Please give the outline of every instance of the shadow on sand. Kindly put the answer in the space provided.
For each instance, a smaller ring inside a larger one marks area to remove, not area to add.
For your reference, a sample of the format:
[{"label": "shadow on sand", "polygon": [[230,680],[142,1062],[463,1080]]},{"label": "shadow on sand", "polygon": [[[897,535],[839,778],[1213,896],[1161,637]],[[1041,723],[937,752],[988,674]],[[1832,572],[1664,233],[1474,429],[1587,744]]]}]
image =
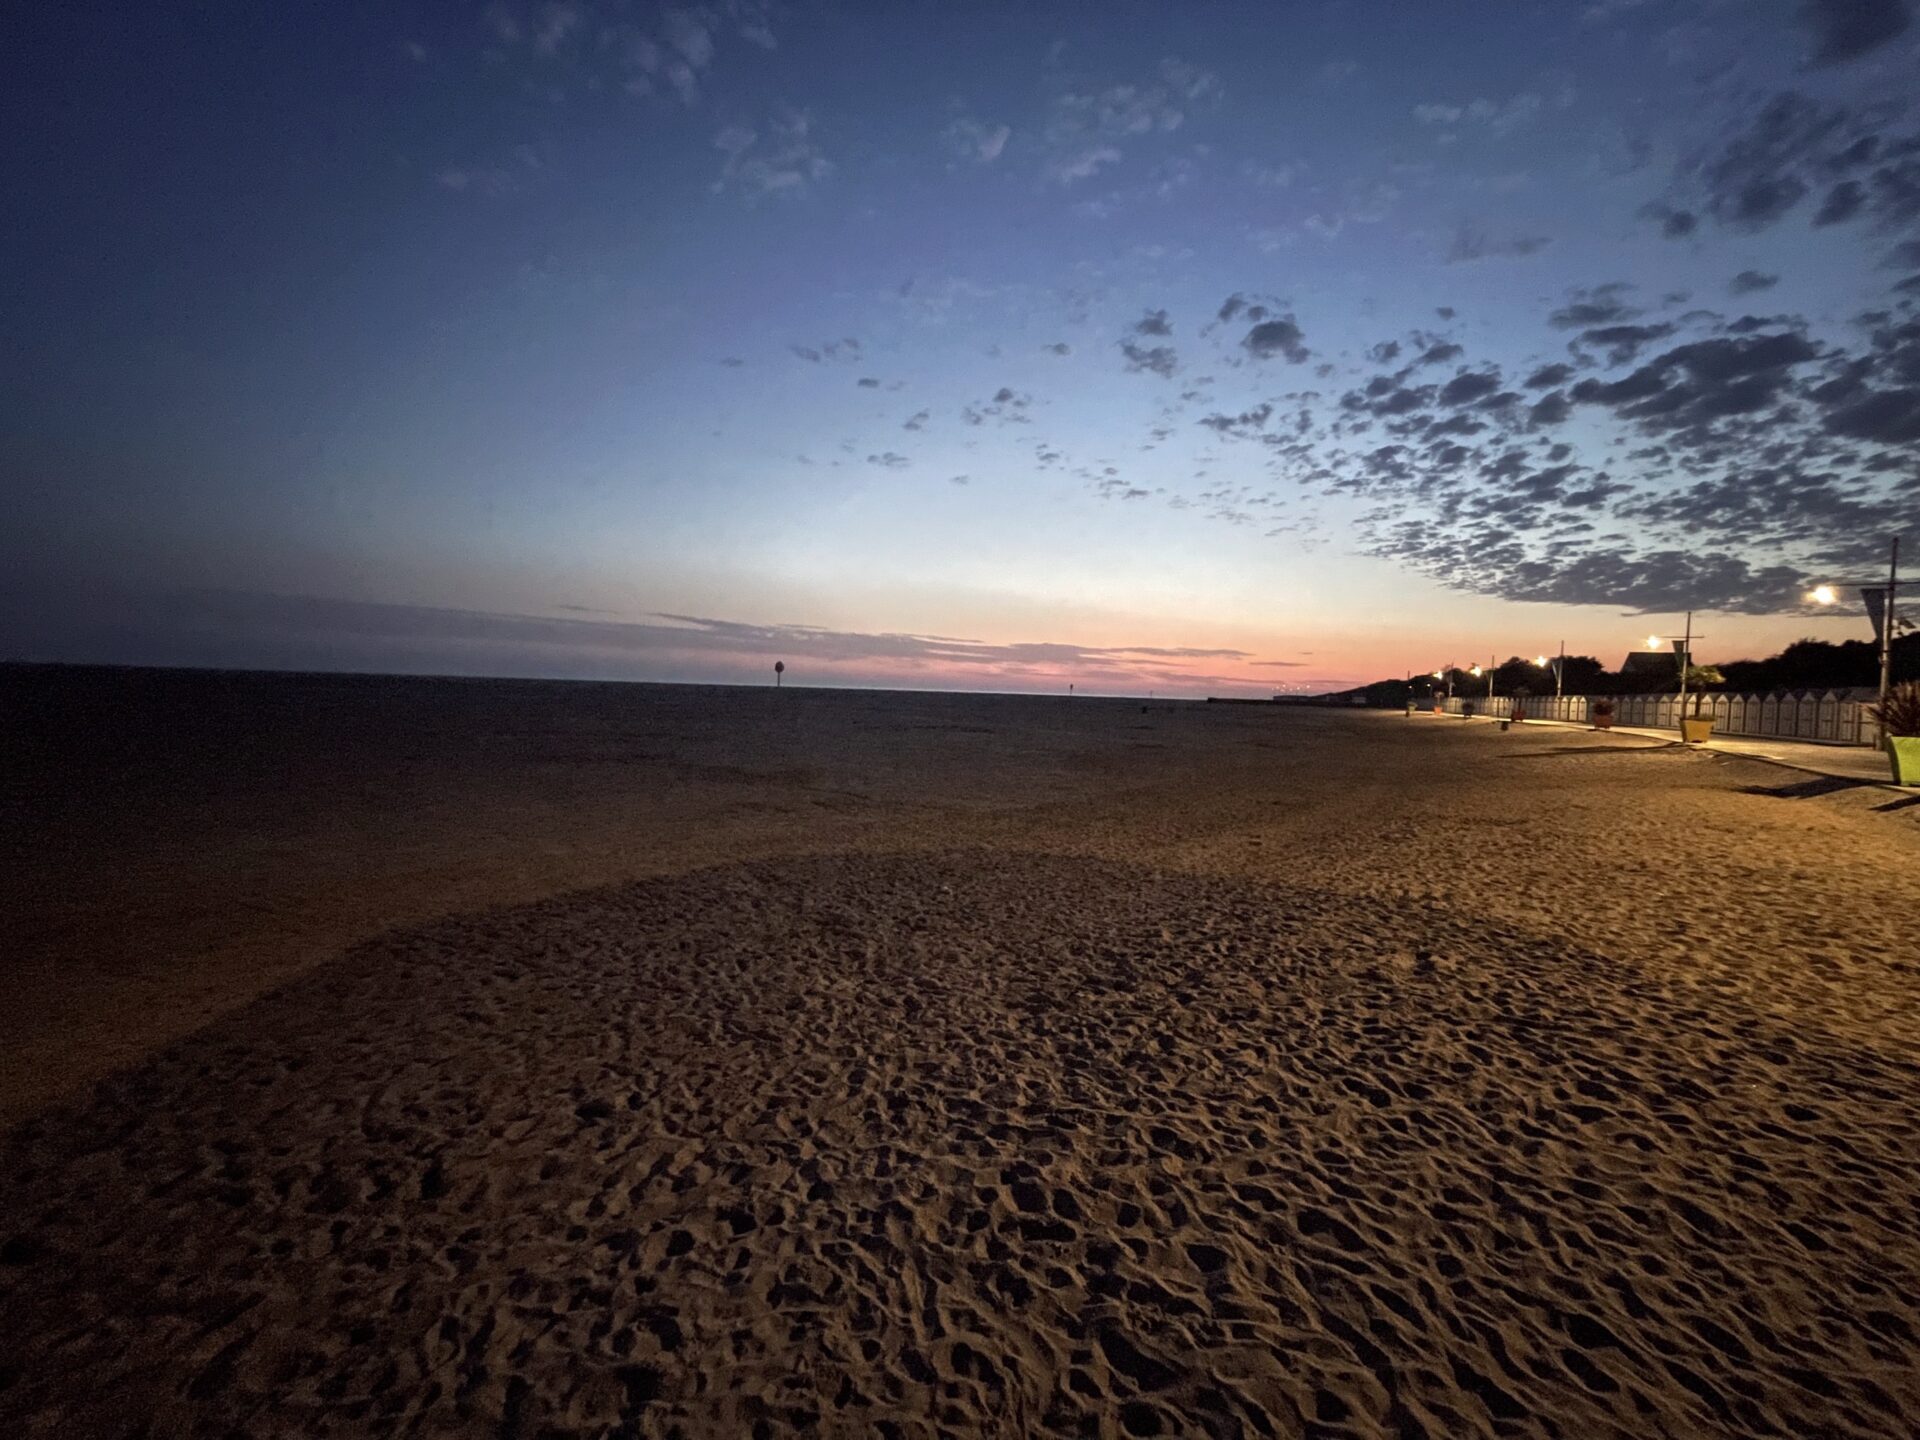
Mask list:
[{"label": "shadow on sand", "polygon": [[1800,799],[1813,798],[1874,785],[1874,781],[1833,776],[1822,776],[1780,787],[1754,785],[1740,787],[1741,793],[1787,799]]}]

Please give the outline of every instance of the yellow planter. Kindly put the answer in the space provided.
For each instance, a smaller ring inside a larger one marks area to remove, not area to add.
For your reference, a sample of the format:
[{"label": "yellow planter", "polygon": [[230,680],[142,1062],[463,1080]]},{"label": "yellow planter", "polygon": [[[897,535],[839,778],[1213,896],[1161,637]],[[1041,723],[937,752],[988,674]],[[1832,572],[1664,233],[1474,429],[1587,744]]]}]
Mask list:
[{"label": "yellow planter", "polygon": [[1708,740],[1712,732],[1714,721],[1710,715],[1703,717],[1685,717],[1680,721],[1684,742],[1698,744]]},{"label": "yellow planter", "polygon": [[1892,763],[1894,784],[1920,786],[1920,736],[1887,736],[1883,743]]}]

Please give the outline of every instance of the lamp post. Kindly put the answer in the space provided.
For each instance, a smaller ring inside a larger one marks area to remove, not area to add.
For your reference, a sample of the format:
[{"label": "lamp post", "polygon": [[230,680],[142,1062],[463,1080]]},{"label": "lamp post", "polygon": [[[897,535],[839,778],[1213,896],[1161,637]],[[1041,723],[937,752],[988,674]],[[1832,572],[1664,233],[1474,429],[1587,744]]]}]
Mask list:
[{"label": "lamp post", "polygon": [[1555,678],[1555,695],[1557,700],[1562,694],[1562,674],[1564,662],[1564,642],[1562,642],[1562,653],[1558,659],[1544,655],[1536,656],[1532,663],[1537,667],[1550,669]]},{"label": "lamp post", "polygon": [[[1874,621],[1880,651],[1879,658],[1878,701],[1883,707],[1887,700],[1891,684],[1891,663],[1897,613],[1895,604],[1898,586],[1898,565],[1900,536],[1891,539],[1888,575],[1877,610],[1874,601],[1874,587],[1863,585],[1858,587]],[[1808,598],[1818,605],[1831,605],[1837,602],[1838,596],[1833,584],[1821,584],[1809,592]]]},{"label": "lamp post", "polygon": [[1691,628],[1693,612],[1687,611],[1684,632],[1681,637],[1650,635],[1648,639],[1648,649],[1658,651],[1663,640],[1675,643],[1679,674],[1679,717],[1684,720],[1686,708],[1688,671],[1691,667],[1691,643],[1694,638],[1706,638],[1702,635],[1695,635]]}]

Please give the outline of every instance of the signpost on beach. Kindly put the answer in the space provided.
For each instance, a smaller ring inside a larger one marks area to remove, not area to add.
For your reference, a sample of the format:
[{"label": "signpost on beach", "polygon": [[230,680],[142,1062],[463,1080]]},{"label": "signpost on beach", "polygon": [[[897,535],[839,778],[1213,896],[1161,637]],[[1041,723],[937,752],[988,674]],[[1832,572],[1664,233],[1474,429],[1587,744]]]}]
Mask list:
[{"label": "signpost on beach", "polygon": [[781,688],[785,666],[783,661],[775,661],[774,670],[776,677],[776,688]]}]

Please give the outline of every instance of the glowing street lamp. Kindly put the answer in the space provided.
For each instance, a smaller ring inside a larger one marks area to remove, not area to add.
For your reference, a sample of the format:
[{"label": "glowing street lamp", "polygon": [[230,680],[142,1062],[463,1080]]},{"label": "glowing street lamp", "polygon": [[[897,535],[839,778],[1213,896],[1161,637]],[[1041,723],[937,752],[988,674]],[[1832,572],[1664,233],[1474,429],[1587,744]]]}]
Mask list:
[{"label": "glowing street lamp", "polygon": [[[1879,651],[1880,669],[1878,693],[1880,704],[1885,705],[1891,684],[1892,654],[1898,624],[1897,597],[1899,585],[1898,567],[1900,538],[1896,536],[1891,539],[1888,574],[1883,589],[1873,585],[1861,585],[1860,592],[1874,622]],[[1838,596],[1834,585],[1822,583],[1807,593],[1807,599],[1816,605],[1829,606],[1837,602]]]},{"label": "glowing street lamp", "polygon": [[[1676,664],[1679,674],[1680,715],[1685,717],[1688,692],[1689,669],[1693,668],[1692,641],[1707,638],[1692,631],[1693,611],[1687,611],[1686,616],[1685,633],[1680,637],[1669,636],[1663,638],[1674,643]],[[1661,648],[1663,637],[1652,635],[1648,637],[1648,649],[1656,651]]]}]

